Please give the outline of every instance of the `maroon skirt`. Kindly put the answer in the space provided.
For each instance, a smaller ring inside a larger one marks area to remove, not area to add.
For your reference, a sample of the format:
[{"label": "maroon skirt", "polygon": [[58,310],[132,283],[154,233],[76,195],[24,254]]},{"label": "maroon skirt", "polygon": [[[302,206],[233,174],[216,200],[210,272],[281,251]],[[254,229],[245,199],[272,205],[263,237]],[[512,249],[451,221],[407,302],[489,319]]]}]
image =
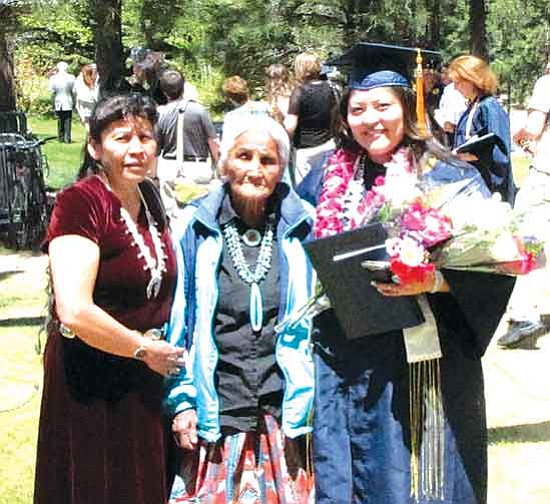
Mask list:
[{"label": "maroon skirt", "polygon": [[[112,373],[122,378],[116,382],[117,393],[110,397],[88,390],[86,394],[78,394],[70,383],[70,375],[66,371],[65,360],[68,341],[55,332],[49,335],[44,356],[44,384],[39,429],[34,504],[162,504],[166,502],[166,439],[161,414],[162,378],[147,369],[140,369],[140,379],[123,380],[125,374],[133,369],[121,361],[121,369]],[[121,380],[131,385],[120,388]],[[139,362],[123,359],[142,366]],[[88,365],[88,371],[93,373],[93,368]],[[108,384],[103,383],[105,389],[109,389]]]}]

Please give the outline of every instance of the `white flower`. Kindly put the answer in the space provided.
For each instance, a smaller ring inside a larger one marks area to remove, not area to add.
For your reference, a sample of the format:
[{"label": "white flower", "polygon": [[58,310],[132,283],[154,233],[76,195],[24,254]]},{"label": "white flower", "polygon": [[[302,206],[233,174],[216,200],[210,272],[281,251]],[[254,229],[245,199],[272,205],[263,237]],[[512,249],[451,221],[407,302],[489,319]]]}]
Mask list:
[{"label": "white flower", "polygon": [[380,192],[384,195],[392,208],[403,208],[406,204],[411,202],[421,196],[423,195],[418,186],[418,178],[412,174],[402,173],[392,175],[386,175],[385,184],[380,188]]},{"label": "white flower", "polygon": [[508,233],[500,234],[491,246],[490,253],[491,257],[497,262],[503,262],[512,261],[518,259],[520,256],[517,243],[512,235]]},{"label": "white flower", "polygon": [[390,246],[393,250],[397,250],[397,254],[402,263],[409,266],[419,266],[424,261],[425,255],[425,249],[415,240],[409,237],[398,239],[399,244],[394,243],[391,239],[386,241],[386,247],[388,247],[388,242],[391,242]]},{"label": "white flower", "polygon": [[403,241],[399,238],[390,238],[386,240],[385,244],[387,252],[391,257],[396,256],[399,254],[401,247],[401,241]]},{"label": "white flower", "polygon": [[491,231],[503,229],[509,229],[511,223],[512,213],[510,205],[506,202],[501,201],[500,194],[496,193],[490,198],[485,198],[480,194],[473,194],[468,196],[466,200],[459,198],[449,204],[445,209],[446,215],[450,217],[454,228],[457,232],[467,227],[473,227],[480,231]]}]

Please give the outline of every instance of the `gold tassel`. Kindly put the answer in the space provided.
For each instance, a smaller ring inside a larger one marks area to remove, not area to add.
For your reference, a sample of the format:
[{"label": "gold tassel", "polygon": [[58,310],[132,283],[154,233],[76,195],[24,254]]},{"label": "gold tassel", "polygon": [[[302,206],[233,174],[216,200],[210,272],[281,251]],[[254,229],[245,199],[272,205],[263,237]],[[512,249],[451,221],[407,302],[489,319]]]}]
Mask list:
[{"label": "gold tassel", "polygon": [[410,384],[409,382],[411,435],[411,496],[418,502],[421,497],[433,500],[444,500],[444,416],[442,398],[440,364],[440,358],[411,363],[409,367]]},{"label": "gold tassel", "polygon": [[424,94],[424,81],[423,76],[422,57],[421,50],[417,49],[415,78],[416,80],[415,84],[416,90],[416,104],[417,122],[420,133],[423,135],[427,135],[427,129]]}]

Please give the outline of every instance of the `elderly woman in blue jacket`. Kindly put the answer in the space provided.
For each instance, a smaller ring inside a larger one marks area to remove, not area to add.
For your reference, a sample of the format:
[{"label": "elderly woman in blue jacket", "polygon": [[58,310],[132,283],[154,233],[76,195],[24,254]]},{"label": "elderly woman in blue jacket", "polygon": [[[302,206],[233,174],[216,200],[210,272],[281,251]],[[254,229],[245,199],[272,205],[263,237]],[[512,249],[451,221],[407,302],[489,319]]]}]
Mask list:
[{"label": "elderly woman in blue jacket", "polygon": [[309,346],[310,327],[306,321],[278,334],[274,327],[295,308],[307,302],[313,291],[314,275],[302,244],[311,231],[311,211],[281,179],[288,161],[289,143],[285,130],[271,118],[261,116],[238,124],[223,141],[221,149],[221,171],[227,182],[196,204],[185,208],[181,221],[185,222],[176,238],[180,269],[168,339],[188,349],[187,366],[169,380],[166,403],[173,418],[172,429],[176,442],[182,450],[181,470],[174,483],[170,502],[223,502],[302,503],[313,502],[312,477],[306,466],[306,438],[311,429],[309,422],[313,393],[313,369]]}]

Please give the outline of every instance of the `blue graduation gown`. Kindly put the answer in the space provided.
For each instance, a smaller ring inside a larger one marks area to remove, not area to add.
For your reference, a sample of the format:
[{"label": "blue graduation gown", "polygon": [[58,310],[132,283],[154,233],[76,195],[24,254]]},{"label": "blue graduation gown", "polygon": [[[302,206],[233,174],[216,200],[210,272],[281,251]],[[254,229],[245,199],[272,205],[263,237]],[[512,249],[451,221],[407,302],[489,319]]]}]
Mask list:
[{"label": "blue graduation gown", "polygon": [[[316,479],[316,503],[321,504],[412,504],[416,502],[410,495],[410,460],[409,369],[406,358],[402,331],[396,331],[347,341],[333,310],[329,310],[314,318],[313,334],[316,378],[314,414],[313,454]],[[444,275],[453,293],[427,295],[437,323],[443,355],[440,365],[445,423],[444,490],[446,504],[485,504],[487,499],[487,433],[485,411],[484,386],[481,358],[504,312],[515,281],[510,277],[481,273],[445,271]],[[299,194],[314,202],[322,183],[322,167],[316,167],[298,188]],[[445,179],[452,173],[453,167],[443,162],[432,173]]]},{"label": "blue graduation gown", "polygon": [[470,135],[483,135],[489,133],[495,133],[502,142],[479,153],[479,160],[471,163],[480,173],[491,192],[499,192],[503,200],[514,204],[516,188],[513,178],[511,159],[511,144],[510,123],[508,115],[495,97],[491,96],[483,96],[476,102],[472,102],[460,118],[456,128],[453,146],[455,148],[466,141],[467,123],[471,111],[475,107],[470,131]]}]

